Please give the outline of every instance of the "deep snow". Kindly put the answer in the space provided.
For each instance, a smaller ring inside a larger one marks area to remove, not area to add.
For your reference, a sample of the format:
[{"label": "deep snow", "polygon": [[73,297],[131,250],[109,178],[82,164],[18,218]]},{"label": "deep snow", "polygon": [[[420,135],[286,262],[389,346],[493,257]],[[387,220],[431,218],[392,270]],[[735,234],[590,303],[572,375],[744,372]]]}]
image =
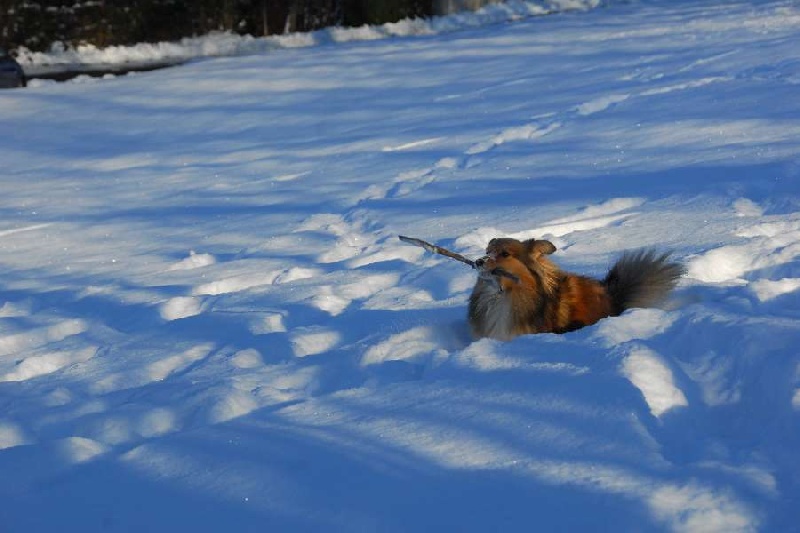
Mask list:
[{"label": "deep snow", "polygon": [[[0,93],[0,531],[566,531],[583,530],[790,531],[798,529],[800,418],[800,186],[800,7],[788,0],[743,2],[649,1],[409,38],[332,44],[196,62],[183,67],[89,84],[56,84]],[[525,336],[508,343],[469,340],[464,314],[474,275],[466,266],[397,241],[397,234],[413,235],[475,257],[492,236],[547,237],[560,248],[553,258],[567,269],[600,277],[622,249],[650,246],[671,250],[689,271],[666,309],[635,310],[568,335]]]}]

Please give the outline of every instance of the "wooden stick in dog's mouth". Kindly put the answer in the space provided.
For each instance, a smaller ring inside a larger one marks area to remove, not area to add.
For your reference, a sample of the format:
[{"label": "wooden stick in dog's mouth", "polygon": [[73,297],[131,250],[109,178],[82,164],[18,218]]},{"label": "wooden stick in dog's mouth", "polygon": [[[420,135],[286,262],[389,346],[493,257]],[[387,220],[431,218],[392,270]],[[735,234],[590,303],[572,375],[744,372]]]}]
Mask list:
[{"label": "wooden stick in dog's mouth", "polygon": [[[427,251],[451,258],[468,265],[473,269],[477,269],[476,262],[462,255],[417,238],[409,237],[400,235],[399,239],[404,242],[424,248]],[[491,274],[496,276],[508,278],[518,283],[520,281],[517,276],[500,268],[496,268],[492,270]]]}]

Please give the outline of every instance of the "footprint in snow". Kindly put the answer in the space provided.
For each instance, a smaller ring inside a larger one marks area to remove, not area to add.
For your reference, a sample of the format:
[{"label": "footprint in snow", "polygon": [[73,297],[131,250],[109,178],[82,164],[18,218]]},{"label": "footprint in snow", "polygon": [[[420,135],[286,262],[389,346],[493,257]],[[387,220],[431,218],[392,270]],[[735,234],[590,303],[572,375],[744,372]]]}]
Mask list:
[{"label": "footprint in snow", "polygon": [[308,218],[294,231],[295,233],[314,232],[326,235],[329,242],[328,246],[321,246],[325,251],[316,257],[316,261],[320,263],[334,263],[349,259],[362,253],[364,249],[373,243],[375,238],[374,233],[365,231],[366,221],[357,217],[352,223],[339,214],[315,214]]},{"label": "footprint in snow", "polygon": [[[521,126],[507,128],[487,141],[474,144],[464,152],[466,156],[475,156],[492,150],[506,143],[535,140],[545,136],[560,128],[561,124],[557,121],[551,121],[542,123],[535,122]],[[469,159],[466,164],[469,165]]]}]

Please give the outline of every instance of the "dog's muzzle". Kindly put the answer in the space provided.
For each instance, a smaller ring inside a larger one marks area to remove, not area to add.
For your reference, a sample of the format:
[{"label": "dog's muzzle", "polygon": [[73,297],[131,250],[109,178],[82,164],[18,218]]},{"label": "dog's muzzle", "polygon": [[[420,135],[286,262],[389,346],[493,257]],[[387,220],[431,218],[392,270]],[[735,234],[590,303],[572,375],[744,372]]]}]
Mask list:
[{"label": "dog's muzzle", "polygon": [[486,264],[491,258],[491,257],[487,255],[480,258],[475,261],[475,267],[479,270],[484,270]]}]

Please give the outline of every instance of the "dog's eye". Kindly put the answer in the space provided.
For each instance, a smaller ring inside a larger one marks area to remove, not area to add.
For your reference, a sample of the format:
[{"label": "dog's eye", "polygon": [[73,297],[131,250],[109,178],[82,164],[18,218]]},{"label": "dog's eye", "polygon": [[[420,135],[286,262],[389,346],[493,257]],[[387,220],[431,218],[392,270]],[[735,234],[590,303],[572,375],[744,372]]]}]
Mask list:
[{"label": "dog's eye", "polygon": [[507,251],[502,251],[500,255],[502,256],[500,257],[506,258],[510,256],[510,253]]}]

